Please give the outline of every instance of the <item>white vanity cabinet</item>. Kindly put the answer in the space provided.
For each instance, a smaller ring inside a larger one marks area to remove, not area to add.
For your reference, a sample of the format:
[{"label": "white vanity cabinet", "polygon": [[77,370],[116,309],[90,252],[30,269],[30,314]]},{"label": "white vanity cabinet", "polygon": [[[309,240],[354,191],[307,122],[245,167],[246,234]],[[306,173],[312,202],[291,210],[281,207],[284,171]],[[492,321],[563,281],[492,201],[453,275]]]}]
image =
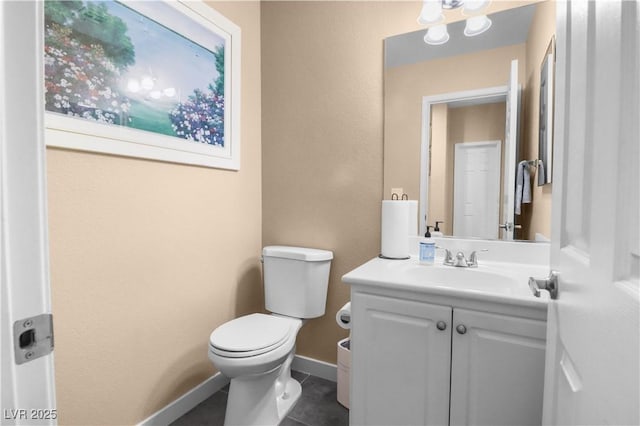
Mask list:
[{"label": "white vanity cabinet", "polygon": [[451,379],[450,425],[541,425],[544,375],[546,321],[453,308]]},{"label": "white vanity cabinet", "polygon": [[468,300],[408,293],[399,296],[373,287],[362,288],[352,285],[352,348],[350,425],[541,425],[545,348],[546,312],[522,308],[523,317],[517,307],[500,308],[499,304],[479,304]]},{"label": "white vanity cabinet", "polygon": [[[451,352],[451,336],[450,329],[452,308],[445,306],[432,305],[427,303],[352,292],[352,351],[350,425],[443,425],[448,423],[449,411],[449,391]],[[444,323],[446,328],[438,330],[438,322]]]}]

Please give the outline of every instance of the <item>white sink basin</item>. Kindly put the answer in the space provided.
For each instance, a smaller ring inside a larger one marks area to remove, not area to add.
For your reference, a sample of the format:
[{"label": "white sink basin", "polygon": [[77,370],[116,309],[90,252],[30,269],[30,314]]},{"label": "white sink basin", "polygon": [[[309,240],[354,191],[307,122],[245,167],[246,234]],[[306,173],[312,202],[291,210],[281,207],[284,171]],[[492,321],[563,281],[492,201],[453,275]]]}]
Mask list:
[{"label": "white sink basin", "polygon": [[441,265],[434,265],[428,266],[409,261],[400,263],[388,263],[388,266],[392,273],[397,273],[405,276],[408,280],[420,282],[434,286],[464,289],[470,291],[481,291],[495,293],[513,294],[520,291],[519,287],[527,288],[527,282],[519,283],[515,277],[489,270],[481,266],[477,268],[464,268]]},{"label": "white sink basin", "polygon": [[393,291],[398,290],[425,293],[442,296],[466,297],[480,300],[509,303],[509,300],[517,305],[537,306],[544,310],[548,297],[537,298],[533,296],[528,286],[528,276],[543,276],[548,274],[548,268],[540,265],[494,262],[481,262],[477,268],[463,268],[442,265],[442,258],[437,258],[434,265],[421,265],[416,258],[405,260],[391,260],[375,258],[343,276],[343,281],[348,284],[355,285],[383,287]]}]

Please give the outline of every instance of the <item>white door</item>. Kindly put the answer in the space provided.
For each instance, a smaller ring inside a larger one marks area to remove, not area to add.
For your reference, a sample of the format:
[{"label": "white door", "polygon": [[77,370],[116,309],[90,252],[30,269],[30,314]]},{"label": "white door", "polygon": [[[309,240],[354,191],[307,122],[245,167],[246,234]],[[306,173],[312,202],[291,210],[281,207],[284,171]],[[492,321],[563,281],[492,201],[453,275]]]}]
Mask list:
[{"label": "white door", "polygon": [[[0,420],[2,424],[56,424],[53,364],[53,354],[43,355],[51,345],[52,337],[49,322],[50,307],[45,177],[45,147],[43,139],[43,78],[42,2],[11,2],[1,1],[0,6],[0,189],[0,267],[1,287],[0,306],[1,342],[0,363],[1,371]],[[15,336],[20,336],[17,348],[13,347]]]},{"label": "white door", "polygon": [[558,297],[549,304],[543,424],[562,425],[593,424],[636,425],[640,423],[640,356],[639,270],[640,259],[638,217],[639,179],[639,97],[640,8],[637,1],[610,0],[599,2],[583,1],[557,2],[557,86],[555,132],[551,266],[559,272]]},{"label": "white door", "polygon": [[500,173],[501,151],[500,141],[489,141],[487,142],[468,142],[455,144],[454,163],[454,192],[453,235],[461,237],[472,237],[490,239],[498,239],[498,233],[500,190]]},{"label": "white door", "polygon": [[518,80],[518,61],[512,59],[506,104],[506,116],[504,161],[503,200],[503,209],[501,225],[503,226],[502,232],[500,233],[503,240],[514,240],[514,235],[513,230],[514,222],[516,166],[516,162],[519,146],[519,113],[520,91]]}]

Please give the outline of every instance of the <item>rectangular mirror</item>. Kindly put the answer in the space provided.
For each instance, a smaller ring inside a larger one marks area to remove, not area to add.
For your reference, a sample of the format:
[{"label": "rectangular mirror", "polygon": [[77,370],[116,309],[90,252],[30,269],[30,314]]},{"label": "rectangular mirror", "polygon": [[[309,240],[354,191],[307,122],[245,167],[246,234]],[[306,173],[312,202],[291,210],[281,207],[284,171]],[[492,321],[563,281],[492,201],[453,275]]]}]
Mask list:
[{"label": "rectangular mirror", "polygon": [[[437,46],[424,42],[428,29],[393,36],[385,40],[384,198],[390,198],[392,188],[403,188],[410,198],[420,200],[419,234],[424,234],[426,225],[443,222],[439,229],[447,236],[499,239],[546,240],[550,233],[551,185],[537,186],[538,179],[541,67],[555,33],[555,4],[551,1],[531,2],[493,2],[486,12],[491,24],[487,31],[472,37],[464,35],[469,32],[461,9],[446,11],[448,42]],[[544,114],[553,113],[553,96],[547,98]],[[541,162],[551,167],[551,155]],[[549,138],[545,149],[550,149]]]}]

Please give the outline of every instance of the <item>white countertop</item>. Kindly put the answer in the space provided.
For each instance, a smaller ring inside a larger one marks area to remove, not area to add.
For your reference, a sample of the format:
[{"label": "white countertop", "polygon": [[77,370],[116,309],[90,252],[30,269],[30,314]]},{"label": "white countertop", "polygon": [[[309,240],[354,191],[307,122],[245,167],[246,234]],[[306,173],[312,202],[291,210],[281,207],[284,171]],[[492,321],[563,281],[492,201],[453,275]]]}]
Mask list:
[{"label": "white countertop", "polygon": [[543,292],[540,298],[534,296],[528,286],[528,277],[547,277],[549,270],[547,265],[541,265],[510,262],[480,261],[478,268],[461,268],[443,265],[443,257],[437,257],[433,266],[421,265],[415,256],[407,260],[393,260],[374,258],[346,274],[342,278],[343,282],[365,288],[367,286],[445,296],[529,307],[545,310],[549,299],[547,292]]}]

